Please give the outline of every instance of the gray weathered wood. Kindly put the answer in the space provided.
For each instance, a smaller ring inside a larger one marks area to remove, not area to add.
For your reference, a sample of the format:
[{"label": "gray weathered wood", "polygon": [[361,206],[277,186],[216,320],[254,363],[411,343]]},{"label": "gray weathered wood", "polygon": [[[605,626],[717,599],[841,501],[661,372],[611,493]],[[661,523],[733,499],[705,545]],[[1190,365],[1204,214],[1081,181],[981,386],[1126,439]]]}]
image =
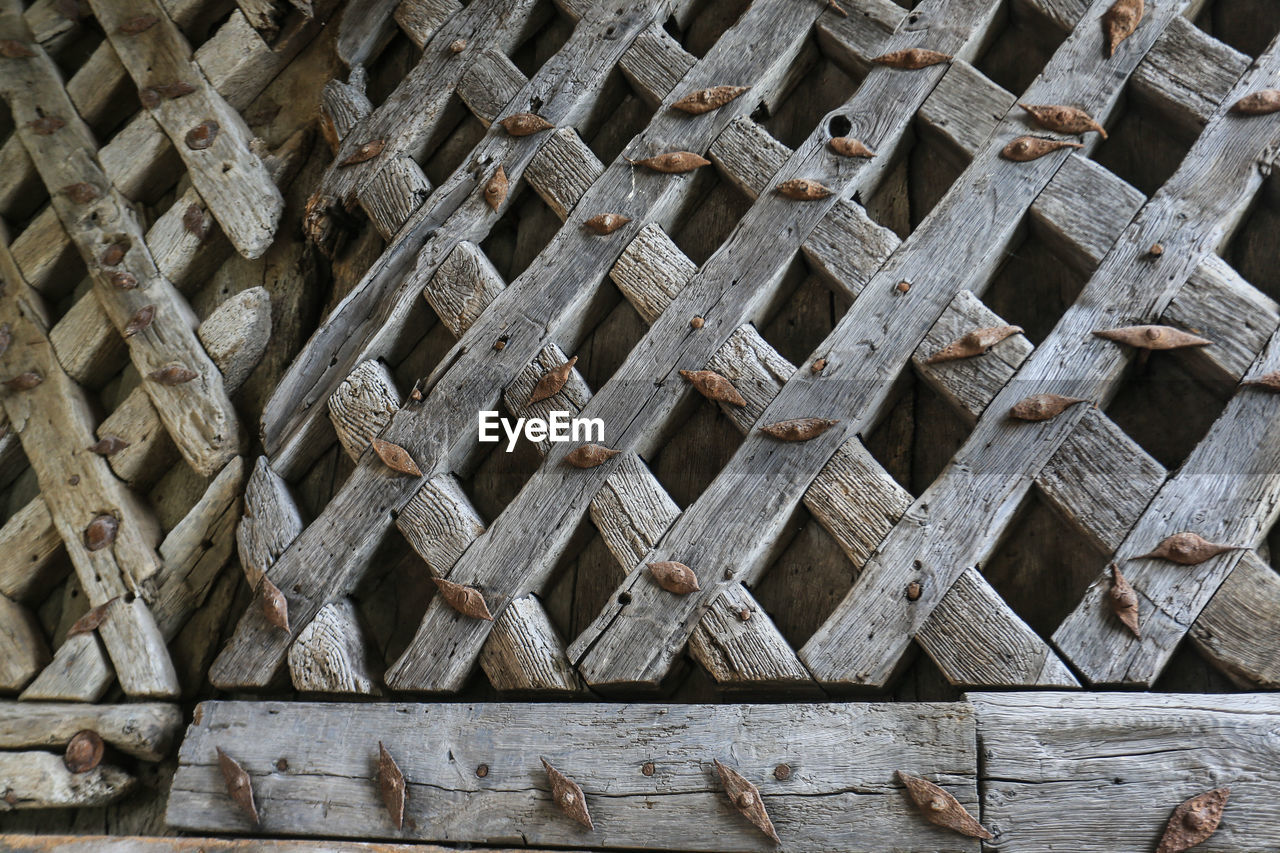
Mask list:
[{"label": "gray weathered wood", "polygon": [[29,609],[5,596],[0,596],[0,689],[10,691],[21,690],[49,661],[49,650],[38,621]]},{"label": "gray weathered wood", "polygon": [[400,396],[390,372],[382,362],[368,361],[356,367],[329,399],[328,404],[330,417],[339,440],[347,454],[356,461],[372,441],[385,427],[400,404]]},{"label": "gray weathered wood", "polygon": [[[599,20],[588,17],[579,23],[565,48],[538,71],[529,87],[543,94],[542,113],[561,124],[582,108],[591,87],[582,85],[581,67],[585,56],[597,56],[590,64],[610,56],[615,58],[634,35],[647,24],[646,16],[660,16],[662,8],[658,4],[618,19],[608,15]],[[457,392],[452,379],[449,383],[451,399],[472,401],[464,411],[458,408],[453,414],[466,419],[465,432],[453,434],[461,439],[473,426],[475,407],[471,404],[495,400],[502,389],[541,347],[541,332],[515,334],[499,358],[503,368],[499,382],[489,379],[494,365],[486,364],[483,370],[471,372],[467,382],[477,382],[485,393]],[[299,383],[311,383],[307,372],[324,367],[317,364],[307,365],[305,356],[295,364],[295,374],[283,381],[267,414],[267,445],[269,450],[274,447],[287,454],[293,452],[279,445],[282,436],[290,435],[294,448],[301,435],[296,431],[306,422],[298,420],[296,407],[286,402],[298,393],[309,394]],[[585,263],[589,262],[600,268],[602,277],[616,256],[608,246],[619,244],[639,227],[638,222],[602,241],[596,235],[569,229],[562,230],[546,251],[553,254],[567,250]],[[500,160],[509,174],[515,176],[532,155],[531,147],[510,142],[510,137],[498,135],[493,127],[480,152],[490,149],[491,162]],[[432,273],[442,256],[436,253],[441,249],[451,250],[453,243],[437,238],[424,254],[417,272],[405,280],[395,300],[384,298],[377,302],[376,313],[382,315],[376,322],[384,322],[395,307],[392,303],[402,303],[404,289],[418,287],[418,276]],[[342,343],[337,363],[342,363],[349,352],[368,351],[364,332],[353,334],[345,324],[334,323],[315,337],[311,344],[322,350],[333,344]],[[381,514],[384,502],[366,496],[359,499],[360,510],[347,518],[348,533],[364,538],[390,520]],[[366,283],[344,303],[343,309],[350,316],[359,316],[357,308],[377,295],[379,286],[389,285],[388,275],[396,270],[396,263],[403,265],[406,258],[379,264]],[[504,333],[499,327],[506,324],[507,320],[485,323],[484,316],[467,334],[484,341],[483,346],[469,347],[471,356],[448,360],[449,364],[469,362],[483,353],[486,362],[494,358],[492,343]],[[697,137],[707,140],[714,136],[714,132],[733,117],[732,104],[707,117],[705,121],[676,123],[669,114],[661,114],[663,121],[684,133],[695,132]],[[590,291],[580,287],[580,270],[570,277],[568,268],[535,266],[531,268],[557,277],[561,284],[552,290],[562,299],[573,299],[577,305],[589,301]],[[667,211],[681,195],[679,188],[687,185],[687,180],[650,181],[650,189],[636,199],[637,204],[649,205],[651,192],[661,203],[655,212]],[[382,474],[361,464],[346,490],[349,499],[372,484],[379,492],[389,486],[395,491],[403,491],[410,483],[387,483]],[[611,200],[619,197],[615,187],[631,184],[631,166],[619,161],[593,187],[592,192]],[[259,639],[249,640],[249,633],[257,633],[247,621],[239,630],[223,660],[228,670],[242,676],[248,671],[243,667],[230,662],[242,653],[238,649],[247,641],[244,652],[252,648],[255,656],[260,644]],[[450,221],[460,220],[454,228],[469,230],[489,221],[488,209],[479,198],[474,197]],[[359,572],[363,548],[343,548],[347,555],[343,566],[331,561],[326,571],[331,572],[341,585],[347,583],[353,574]],[[717,62],[739,64],[747,60],[767,69],[783,63],[784,58],[743,57],[722,39],[717,48],[724,46],[725,57],[717,53]],[[433,197],[469,192],[475,179],[464,173],[447,182]],[[613,27],[619,36],[612,40],[599,40],[592,34]],[[573,74],[579,85],[548,87],[558,83],[563,74]],[[560,319],[572,320],[575,311],[559,311],[548,307]],[[288,411],[289,419],[279,418],[277,430],[272,427],[273,416],[282,411]],[[420,417],[422,405],[401,411]],[[331,503],[325,512],[339,512],[340,500]],[[269,650],[268,655],[277,658],[267,666],[273,669],[278,663],[277,653]],[[396,419],[387,438],[395,441]],[[521,291],[537,286],[537,282],[531,279]],[[404,235],[412,233],[417,226],[407,225]],[[501,151],[512,152],[502,157],[491,156]],[[399,504],[410,498],[410,492],[402,495]],[[374,518],[366,525],[364,519],[370,518],[371,510]],[[392,249],[391,259],[396,260],[396,250]],[[369,473],[374,473],[377,479],[369,480]],[[756,14],[768,15],[768,9]],[[429,386],[438,383],[429,378]],[[463,236],[458,234],[451,228],[454,237]],[[322,375],[318,381],[328,382]],[[340,333],[340,342],[333,336]],[[303,563],[313,565],[308,558]],[[380,515],[384,521],[375,520]],[[789,14],[801,14],[794,10]]]},{"label": "gray weathered wood", "polygon": [[303,519],[285,481],[272,470],[266,457],[259,457],[249,478],[244,493],[244,517],[239,521],[236,533],[239,559],[250,587],[256,589],[263,575],[303,529]]},{"label": "gray weathered wood", "polygon": [[19,809],[84,807],[105,805],[127,795],[137,782],[134,777],[114,766],[103,764],[85,773],[75,774],[68,770],[63,762],[62,756],[47,752],[0,752],[0,778],[4,783],[6,796],[0,799],[0,813]]},{"label": "gray weathered wood", "polygon": [[1276,628],[1280,621],[1280,576],[1253,551],[1245,553],[1202,610],[1191,629],[1190,636],[1200,654],[1242,686],[1273,689],[1280,685],[1280,642]]},{"label": "gray weathered wood", "polygon": [[506,54],[498,50],[490,49],[479,53],[464,72],[457,85],[457,94],[486,128],[501,113],[508,102],[514,98],[527,83],[528,79],[515,65]]},{"label": "gray weathered wood", "polygon": [[372,694],[376,692],[376,672],[372,668],[356,608],[348,598],[325,605],[310,624],[300,633],[287,654],[292,686],[298,691],[346,694]]},{"label": "gray weathered wood", "polygon": [[[408,782],[404,837],[472,842],[519,837],[524,844],[694,850],[767,850],[776,848],[728,803],[711,761],[718,758],[757,784],[786,850],[882,850],[884,838],[903,850],[978,850],[978,844],[922,820],[893,776],[900,769],[938,781],[976,814],[973,721],[964,705],[621,706],[604,716],[592,705],[317,705],[301,703],[204,703],[184,743],[169,805],[168,822],[175,827],[219,832],[248,830],[246,818],[229,800],[216,765],[215,747],[222,747],[250,772],[264,832],[331,836],[395,835],[372,779],[378,740],[392,753]],[[596,828],[591,834],[558,812],[551,800],[540,756],[582,785]],[[787,782],[774,779],[773,769],[784,762],[794,770]],[[289,761],[286,772],[274,768],[282,755]],[[653,776],[640,772],[646,761],[654,764]],[[483,763],[489,768],[482,779],[473,771]]]},{"label": "gray weathered wood", "polygon": [[[127,338],[131,357],[143,376],[175,364],[196,372],[196,379],[172,387],[148,378],[143,385],[185,458],[204,475],[215,473],[236,451],[242,438],[237,418],[217,370],[195,336],[190,309],[156,265],[146,244],[139,220],[121,193],[111,185],[96,158],[96,147],[89,129],[76,117],[51,61],[43,54],[10,62],[12,84],[4,92],[20,124],[19,134],[53,194],[52,203],[94,278],[95,292],[111,322],[121,333],[137,311],[150,304],[155,308],[154,320],[146,330]],[[26,123],[35,120],[42,111],[65,117],[67,124],[51,136],[38,136]],[[123,240],[130,248],[114,271],[106,268],[98,258],[107,247]],[[90,183],[97,198],[85,204],[70,200],[63,188],[78,183]],[[130,274],[139,286],[128,291],[113,285],[112,274]]]},{"label": "gray weathered wood", "polygon": [[[779,177],[792,177],[801,172],[838,189],[832,197],[799,205],[772,192],[761,197],[740,223],[730,244],[722,248],[652,327],[646,339],[598,393],[584,414],[601,416],[608,423],[626,424],[618,443],[638,447],[655,438],[662,421],[689,391],[686,384],[676,382],[676,368],[702,365],[745,318],[752,315],[800,243],[842,196],[858,187],[855,175],[870,181],[885,164],[833,159],[826,151],[825,123],[793,157]],[[544,530],[549,525],[537,514],[553,507],[559,516],[583,507],[610,470],[608,465],[567,477],[560,465],[541,468],[519,495],[520,511],[507,510],[519,523],[495,527],[462,559],[484,569],[491,589],[500,578],[506,596],[538,582],[568,537],[562,524],[554,538],[534,545],[522,532],[526,524]],[[844,110],[855,115],[865,112],[872,145],[897,138],[906,128],[906,115],[922,101],[943,69],[938,68],[904,76],[882,68],[871,74]],[[483,637],[484,626],[450,626],[446,632],[443,613],[430,607],[414,643],[387,677],[402,688],[417,684],[459,685],[470,655],[455,654],[449,659],[425,660],[420,652],[442,641],[455,648],[472,647]],[[643,611],[660,605],[668,616],[680,613],[686,639],[697,623],[696,611],[736,574],[701,567],[703,590],[668,604],[666,594],[634,573],[624,582],[626,595],[613,599],[596,625],[615,627],[634,613],[636,624],[656,625]],[[947,49],[959,49],[987,25],[992,8],[976,2],[963,11],[949,10],[957,22],[938,42]],[[722,530],[701,537],[697,549],[712,546],[712,540],[738,551],[747,541],[764,556],[771,550],[774,528],[754,527],[749,537]],[[717,51],[731,48],[723,37],[669,98],[698,87]],[[668,664],[683,645],[681,641],[630,644],[631,653],[660,655]],[[730,32],[746,31],[754,15],[778,14],[756,3]],[[732,120],[742,98],[700,119]],[[674,559],[689,563],[690,554],[682,547],[679,553],[656,551],[653,560]],[[746,274],[763,283],[758,287],[735,289],[733,283]],[[706,316],[705,328],[691,335],[689,321],[694,316]],[[629,672],[618,672],[618,683],[644,683]],[[780,233],[777,223],[780,216],[792,217],[791,227]],[[887,45],[915,43],[904,32]],[[686,523],[692,508],[677,521],[668,538]],[[503,295],[521,292],[518,280]],[[671,114],[660,108],[655,123]],[[655,384],[655,371],[670,380]]]},{"label": "gray weathered wood", "polygon": [[93,730],[114,748],[147,761],[158,761],[168,755],[182,727],[183,717],[179,706],[166,704],[145,704],[103,705],[0,702],[0,746],[5,749],[40,748],[63,748],[78,731]]},{"label": "gray weathered wood", "polygon": [[[1056,644],[1094,684],[1121,683],[1151,685],[1159,675],[1192,623],[1242,556],[1242,551],[1230,552],[1189,568],[1158,559],[1138,559],[1172,533],[1194,531],[1211,541],[1253,547],[1266,535],[1275,519],[1280,499],[1280,479],[1275,473],[1280,462],[1280,441],[1270,434],[1279,413],[1272,411],[1280,401],[1273,395],[1242,386],[1190,457],[1162,488],[1114,554],[1140,598],[1141,639],[1115,627],[1114,618],[1104,603],[1108,584],[1097,580],[1054,634]],[[1254,367],[1258,375],[1280,367],[1280,334],[1275,334]]]},{"label": "gray weathered wood", "polygon": [[[890,594],[913,576],[911,559],[945,586],[965,566],[984,559],[1022,501],[1031,479],[1086,411],[1080,406],[1046,423],[1031,425],[1009,421],[1005,414],[1016,402],[1032,394],[1055,390],[1104,402],[1131,355],[1116,346],[1100,347],[1089,331],[1155,317],[1213,246],[1257,185],[1252,162],[1257,147],[1266,147],[1265,128],[1251,132],[1230,117],[1212,123],[1185,166],[1143,211],[1104,260],[1080,298],[992,404],[942,478],[933,484],[908,516],[917,520],[899,525],[882,546],[874,571],[865,571],[837,611],[811,640],[801,655],[820,678],[879,684],[887,679],[933,597],[927,583],[922,599],[910,605]],[[1145,256],[1153,242],[1164,242],[1167,251],[1156,263]],[[1170,230],[1171,217],[1177,217],[1178,231]],[[964,521],[948,520],[952,510]],[[1214,199],[1204,200],[1210,186]],[[921,524],[927,506],[928,525]]]},{"label": "gray weathered wood", "polygon": [[[651,642],[650,597],[631,587],[632,600],[626,607],[608,606],[591,630],[591,649],[579,665],[589,682],[600,679],[634,680],[637,671],[652,675],[666,671],[676,636],[687,629],[690,611],[720,583],[723,572],[751,573],[767,554],[761,549],[745,551],[739,545],[746,537],[726,525],[741,524],[766,541],[781,527],[792,504],[837,446],[873,418],[902,362],[896,349],[912,350],[959,286],[980,286],[1003,256],[1002,246],[1012,237],[1016,222],[1065,157],[1047,157],[1033,163],[1012,164],[998,155],[1006,140],[1022,132],[1020,119],[1011,116],[997,131],[971,168],[864,290],[835,331],[815,352],[829,362],[820,376],[800,370],[762,417],[767,421],[802,416],[841,416],[841,423],[816,440],[784,446],[757,435],[747,439],[723,473],[679,521],[667,541],[654,552],[660,558],[680,553],[692,558],[708,593],[685,599],[679,612],[664,615],[666,642]],[[1143,40],[1128,43],[1133,49],[1103,70],[1095,60],[1101,34],[1089,27],[1076,32],[1053,57],[1027,97],[1051,86],[1059,99],[1069,69],[1073,100],[1088,97],[1093,114],[1105,116],[1121,93],[1115,69],[1132,68],[1173,10],[1149,16]],[[900,594],[910,578],[897,579],[877,596],[899,608],[910,603]],[[971,240],[976,217],[986,225],[988,241],[976,246]],[[734,547],[715,546],[706,534],[714,525]],[[987,189],[997,179],[1009,188],[993,197]],[[934,595],[941,596],[952,584],[934,581]],[[906,295],[896,287],[904,279],[912,284]],[[926,608],[911,607],[923,621]],[[859,93],[876,77],[874,70]],[[868,138],[873,150],[880,140]]]},{"label": "gray weathered wood", "polygon": [[[192,93],[176,99],[162,98],[149,112],[171,139],[195,186],[232,243],[247,257],[259,257],[270,244],[283,209],[283,200],[262,163],[249,147],[251,134],[241,115],[222,98],[192,58],[190,45],[156,0],[121,0],[109,4],[90,1],[94,12],[126,70],[140,89],[180,81],[195,87]],[[220,129],[207,147],[197,151],[183,141],[189,131],[204,121],[215,121]],[[120,31],[121,24],[145,14],[157,18],[157,24],[134,36]]]},{"label": "gray weathered wood", "polygon": [[417,47],[423,49],[439,27],[462,8],[462,4],[456,0],[401,0],[394,12],[395,21]]},{"label": "gray weathered wood", "polygon": [[[7,298],[0,303],[0,311],[21,346],[9,348],[2,359],[8,376],[35,370],[44,380],[31,390],[7,394],[2,402],[40,481],[42,496],[92,607],[112,603],[100,630],[126,691],[132,695],[163,697],[176,694],[176,676],[154,617],[142,599],[134,597],[161,567],[155,548],[159,533],[154,520],[138,499],[116,479],[103,458],[84,449],[94,442],[89,404],[83,392],[61,370],[47,338],[47,316],[40,298],[22,279],[0,233],[0,272],[6,280]],[[91,551],[85,544],[85,528],[106,509],[119,521],[113,547]]]},{"label": "gray weathered wood", "polygon": [[[326,441],[318,431],[313,403],[328,396],[354,365],[383,353],[391,334],[404,322],[417,292],[421,290],[458,241],[480,242],[497,218],[475,191],[501,164],[514,187],[547,133],[518,139],[494,127],[468,159],[483,166],[481,175],[467,163],[453,174],[414,215],[358,286],[348,295],[308,344],[308,355],[300,357],[279,384],[264,413],[264,444],[274,463],[290,473],[320,454]],[[542,66],[511,107],[513,112],[541,100],[540,113],[558,125],[571,125],[587,111],[589,101],[603,84],[604,75],[640,28],[663,15],[669,0],[651,0],[651,4],[618,16],[603,8],[579,23],[566,46]],[[402,96],[390,99],[369,117],[371,135],[385,122],[407,132],[425,120],[417,115],[394,117],[395,110],[420,109],[413,93],[430,81],[441,86],[456,78],[433,76],[431,62],[425,62],[401,84]],[[475,16],[492,13],[495,3],[475,3],[468,7],[466,20],[453,19],[432,39],[444,55],[460,29],[484,22]],[[345,185],[389,155],[350,168],[352,173],[334,176]],[[612,27],[614,37],[603,40],[596,35]],[[592,69],[583,80],[582,67]],[[537,348],[525,352],[530,358]],[[359,128],[350,135],[363,135]]]},{"label": "gray weathered wood", "polygon": [[983,821],[997,836],[993,845],[1008,851],[1041,851],[1066,847],[1080,852],[1154,849],[1175,807],[1190,797],[1221,786],[1231,789],[1223,821],[1209,841],[1196,847],[1204,850],[1261,851],[1273,846],[1280,808],[1273,795],[1277,781],[1275,726],[1280,705],[1273,696],[1209,696],[1142,694],[979,693],[966,696],[973,704],[983,749]]}]

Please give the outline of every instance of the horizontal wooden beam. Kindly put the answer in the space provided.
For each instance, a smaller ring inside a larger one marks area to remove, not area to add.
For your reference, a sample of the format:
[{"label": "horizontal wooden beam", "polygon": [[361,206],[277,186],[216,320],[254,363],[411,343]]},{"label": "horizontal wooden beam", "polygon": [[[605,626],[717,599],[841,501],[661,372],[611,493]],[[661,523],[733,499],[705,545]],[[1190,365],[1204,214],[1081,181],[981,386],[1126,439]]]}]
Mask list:
[{"label": "horizontal wooden beam", "polygon": [[[726,763],[756,785],[786,850],[915,850],[978,851],[978,844],[924,821],[894,776],[900,770],[937,781],[976,814],[976,758],[972,716],[962,704],[706,705],[483,704],[338,704],[209,702],[199,706],[180,755],[166,818],[172,827],[199,831],[414,839],[480,843],[726,851],[769,851],[777,848],[731,806],[712,761]],[[404,827],[398,834],[386,813],[374,778],[380,741],[403,772],[408,788]],[[595,825],[592,833],[560,813],[551,799],[543,758],[581,786]],[[256,830],[229,797],[218,766],[217,747],[240,763],[249,775],[261,821]]]}]

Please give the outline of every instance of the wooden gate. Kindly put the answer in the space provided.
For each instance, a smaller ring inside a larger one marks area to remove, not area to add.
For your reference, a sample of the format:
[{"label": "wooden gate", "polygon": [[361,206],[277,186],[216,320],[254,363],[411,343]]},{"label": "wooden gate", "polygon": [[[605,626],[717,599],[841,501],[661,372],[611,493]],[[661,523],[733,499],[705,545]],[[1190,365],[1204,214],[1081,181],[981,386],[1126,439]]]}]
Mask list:
[{"label": "wooden gate", "polygon": [[[1253,2],[1148,0],[1132,32],[1108,34],[1114,0],[756,0],[752,1],[352,0],[328,40],[345,67],[319,98],[326,166],[306,171],[305,208],[290,215],[282,190],[309,155],[301,133],[275,148],[256,140],[255,97],[322,32],[335,4],[240,2],[227,19],[217,3],[89,0],[102,40],[66,81],[56,4],[3,7],[3,86],[15,129],[1,151],[5,219],[26,226],[0,253],[6,345],[0,466],[12,481],[29,463],[39,490],[0,526],[0,687],[17,694],[3,748],[63,746],[82,727],[145,762],[164,756],[182,714],[177,704],[59,705],[113,699],[257,698],[278,692],[378,702],[211,701],[197,707],[167,808],[170,826],[194,831],[618,848],[767,849],[770,840],[734,811],[714,759],[754,781],[786,849],[979,849],[979,843],[934,827],[904,795],[898,771],[938,781],[994,833],[990,849],[1146,849],[1183,799],[1222,786],[1234,788],[1218,849],[1264,849],[1276,832],[1274,700],[1105,693],[1180,687],[1172,661],[1186,647],[1212,666],[1211,688],[1271,689],[1280,683],[1280,587],[1267,542],[1280,500],[1280,283],[1274,271],[1280,116],[1238,105],[1280,86],[1279,24]],[[262,282],[316,262],[334,282],[335,305],[290,363],[267,343],[284,322],[263,288],[195,294],[217,263],[265,256],[278,253]],[[562,412],[603,424],[596,450],[535,436],[514,453],[481,441],[476,418],[485,411],[532,420]],[[205,642],[186,672],[170,661],[169,644],[214,596],[231,609],[233,529],[251,600],[221,642]],[[555,816],[540,756],[580,783],[597,822],[594,834]],[[25,805],[106,803],[131,783],[105,764],[93,794],[33,779]],[[381,740],[409,783],[405,825],[390,823],[373,782]],[[32,610],[67,569],[87,604],[64,609],[55,646]],[[255,439],[231,399],[259,362],[275,362]],[[258,799],[258,824],[227,794],[216,747],[239,760]],[[137,90],[140,110],[105,146],[96,142],[122,89]],[[953,699],[935,703],[712,705],[707,700],[813,702],[852,697]],[[387,704],[398,697],[577,700],[571,704]],[[1078,107],[1093,124],[1056,131],[1041,105]],[[174,516],[168,470],[181,470],[192,508]],[[116,731],[141,715],[156,727],[143,744]],[[923,670],[937,681],[912,696],[901,675]],[[699,704],[611,705],[600,700],[672,698]],[[1197,755],[1146,761],[1144,752],[1192,749]]]}]

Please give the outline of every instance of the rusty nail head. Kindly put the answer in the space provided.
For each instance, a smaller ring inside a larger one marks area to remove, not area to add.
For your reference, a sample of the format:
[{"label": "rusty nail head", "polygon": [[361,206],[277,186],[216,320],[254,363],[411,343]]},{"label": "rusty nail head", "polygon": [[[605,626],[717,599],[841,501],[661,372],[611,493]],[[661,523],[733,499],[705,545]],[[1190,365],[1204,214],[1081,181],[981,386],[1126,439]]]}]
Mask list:
[{"label": "rusty nail head", "polygon": [[448,48],[452,53],[457,54],[461,53],[466,47],[466,41],[462,39],[458,39],[452,42],[451,42]]},{"label": "rusty nail head", "polygon": [[1156,241],[1149,249],[1149,255],[1153,257],[1160,257],[1164,252],[1164,248],[1162,244]]},{"label": "rusty nail head", "polygon": [[277,770],[283,772],[288,770],[289,766],[287,758],[282,757],[277,760],[276,765]]},{"label": "rusty nail head", "polygon": [[489,766],[483,763],[478,765],[475,771],[477,777],[482,778],[487,777],[489,770]]},{"label": "rusty nail head", "polygon": [[506,343],[506,339],[499,338],[493,345],[493,349],[496,351],[501,351],[505,349]]},{"label": "rusty nail head", "polygon": [[774,778],[780,781],[785,781],[790,778],[792,771],[789,765],[785,763],[780,763],[775,768],[773,772]]},{"label": "rusty nail head", "polygon": [[643,764],[641,770],[642,774],[647,777],[653,776],[656,770],[654,762],[650,761]]},{"label": "rusty nail head", "polygon": [[704,326],[705,322],[704,318],[700,316],[696,316],[691,319],[690,324],[693,329],[700,329]]},{"label": "rusty nail head", "polygon": [[909,291],[911,287],[911,283],[904,280],[899,282],[896,286],[897,290],[902,293],[905,293]]},{"label": "rusty nail head", "polygon": [[811,372],[815,373],[819,373],[823,371],[827,365],[827,362],[825,358],[819,358],[811,365]]},{"label": "rusty nail head", "polygon": [[916,601],[921,597],[923,589],[922,584],[918,581],[913,581],[908,584],[906,591],[906,598],[910,601]]},{"label": "rusty nail head", "polygon": [[68,483],[73,486],[79,485],[80,480],[80,475],[73,475],[68,479]]},{"label": "rusty nail head", "polygon": [[751,617],[751,611],[745,607],[740,610],[738,614],[740,621],[747,622]]}]

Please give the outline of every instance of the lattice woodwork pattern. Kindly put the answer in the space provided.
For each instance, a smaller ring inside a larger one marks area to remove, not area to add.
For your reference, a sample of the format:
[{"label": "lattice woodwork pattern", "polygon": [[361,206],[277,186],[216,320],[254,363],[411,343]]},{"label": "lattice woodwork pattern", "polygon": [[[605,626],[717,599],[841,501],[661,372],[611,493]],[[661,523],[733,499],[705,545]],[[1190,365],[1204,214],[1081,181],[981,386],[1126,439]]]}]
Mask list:
[{"label": "lattice woodwork pattern", "polygon": [[[213,666],[212,680],[223,688],[264,689],[288,669],[297,688],[341,692],[461,690],[478,664],[499,691],[557,696],[659,689],[686,652],[723,688],[810,695],[890,685],[914,642],[956,687],[1152,686],[1184,638],[1240,685],[1274,686],[1280,585],[1261,547],[1275,517],[1274,396],[1249,382],[1275,369],[1279,309],[1217,254],[1267,188],[1280,134],[1276,119],[1231,113],[1237,100],[1280,80],[1274,48],[1252,61],[1187,22],[1188,3],[1150,3],[1140,28],[1108,59],[1097,20],[1110,3],[1020,3],[1066,35],[1017,97],[971,66],[1001,23],[999,2],[926,3],[907,13],[891,3],[865,2],[848,18],[822,5],[762,0],[749,6],[699,59],[663,28],[670,3],[561,4],[573,33],[530,77],[507,57],[536,8],[478,1],[401,3],[395,18],[423,49],[420,61],[377,107],[366,95],[363,69],[327,87],[323,110],[335,161],[310,201],[308,233],[329,252],[340,244],[349,211],[363,210],[387,247],[308,344],[269,402],[240,545],[247,566],[271,579],[288,601],[288,631],[251,607]],[[1180,467],[1169,472],[1105,413],[1138,354],[1091,332],[1148,322],[1190,329],[1212,343],[1185,356],[1194,371],[1233,393],[1211,428]],[[982,574],[1032,490],[1107,557],[1078,605],[1049,637],[1035,632]],[[1130,90],[1149,101],[1189,143],[1183,162],[1150,197],[1090,158],[1101,137],[1026,163],[1000,155],[1009,140],[1038,131],[1018,103],[1079,105],[1108,126]],[[542,442],[542,465],[488,524],[464,486],[477,458],[476,413],[501,403],[513,417],[564,411],[603,419],[616,458],[589,470],[564,463],[571,446]],[[407,647],[379,679],[345,597],[363,580],[386,536],[403,536],[435,577],[478,588],[495,620],[468,619],[435,595]],[[966,331],[1006,324],[981,297],[1028,228],[1087,281],[1053,328],[1035,343],[1018,333],[972,359],[934,364],[929,358]],[[752,594],[786,540],[788,520],[803,505],[852,561],[857,581],[803,647],[793,649]],[[863,443],[909,368],[948,402],[968,431],[957,453],[919,497],[904,491]],[[734,383],[747,405],[720,405],[744,437],[715,481],[683,509],[647,463],[696,394],[678,371],[711,368]],[[700,185],[694,175],[655,175],[632,161],[680,149],[698,154],[753,202],[724,242],[699,265],[668,236],[678,212]],[[587,517],[625,576],[602,610],[577,637],[562,638],[539,597]],[[799,365],[785,359],[755,326],[797,257],[852,307]],[[959,164],[958,175],[905,237],[864,209],[910,133],[927,134]],[[849,100],[829,111],[793,149],[773,137],[753,116],[777,108],[811,30],[830,57],[861,79]],[[615,286],[649,327],[628,358],[596,389],[575,368],[559,394],[529,406],[533,385],[570,356],[599,319],[598,297]],[[564,224],[522,273],[507,282],[482,248],[525,183]],[[615,68],[653,111],[645,126],[606,164],[579,133]],[[458,342],[404,394],[388,370],[422,298]],[[455,93],[487,131],[436,186],[415,159]],[[356,465],[315,518],[304,524],[289,490],[337,440]],[[1141,556],[1183,530],[1240,547],[1192,567]],[[1107,605],[1114,561],[1138,592],[1141,637],[1126,631]],[[1009,419],[1013,405],[1041,392],[1090,400],[1040,424]],[[698,88],[743,83],[750,92],[701,117],[670,108]],[[837,425],[806,443],[778,442],[757,427],[796,417],[830,417]],[[639,568],[666,559],[690,565],[701,590],[676,597]],[[882,66],[873,57],[912,46],[944,52],[951,61],[914,71]],[[422,474],[398,475],[369,449],[375,438],[404,447]],[[834,192],[801,202],[775,191],[792,177],[819,181]],[[547,119],[553,129],[516,137],[499,120],[526,111]],[[827,147],[834,134],[861,138],[875,156],[842,159]],[[512,189],[492,207],[483,190],[500,167]],[[629,219],[607,236],[582,226],[604,212]],[[253,519],[280,516],[291,524],[253,532]],[[1241,472],[1208,486],[1206,473]]]}]

